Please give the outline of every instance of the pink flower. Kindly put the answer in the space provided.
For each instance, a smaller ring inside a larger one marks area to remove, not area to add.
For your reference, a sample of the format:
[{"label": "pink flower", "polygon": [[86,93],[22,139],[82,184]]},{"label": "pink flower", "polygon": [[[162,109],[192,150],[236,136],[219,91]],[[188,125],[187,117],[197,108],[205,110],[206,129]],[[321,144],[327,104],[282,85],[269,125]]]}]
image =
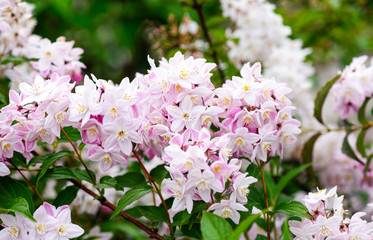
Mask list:
[{"label": "pink flower", "polygon": [[248,209],[241,204],[236,202],[235,200],[235,196],[232,195],[229,200],[221,200],[221,202],[212,204],[209,208],[208,211],[214,211],[214,215],[215,214],[224,218],[230,218],[232,219],[234,223],[238,224],[239,223],[240,215],[237,210],[242,211],[248,211]]}]

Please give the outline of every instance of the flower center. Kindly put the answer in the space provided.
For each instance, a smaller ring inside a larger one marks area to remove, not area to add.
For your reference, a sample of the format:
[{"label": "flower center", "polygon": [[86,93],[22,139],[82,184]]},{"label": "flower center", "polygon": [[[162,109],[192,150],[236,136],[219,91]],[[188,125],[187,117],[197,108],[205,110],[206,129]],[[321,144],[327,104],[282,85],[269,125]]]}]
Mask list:
[{"label": "flower center", "polygon": [[11,226],[10,227],[8,230],[8,231],[10,238],[14,237],[15,239],[18,235],[19,231],[17,227]]},{"label": "flower center", "polygon": [[112,117],[117,117],[118,113],[119,113],[117,109],[114,107],[110,109],[109,115],[114,116]]},{"label": "flower center", "polygon": [[204,180],[206,179],[202,179],[198,182],[197,187],[197,189],[200,190],[206,190],[210,189],[208,187],[208,181]]},{"label": "flower center", "polygon": [[106,163],[110,163],[111,161],[110,157],[106,155],[103,159],[104,162]]},{"label": "flower center", "polygon": [[185,113],[184,112],[183,117],[185,121],[189,121],[191,118],[189,113]]},{"label": "flower center", "polygon": [[245,144],[242,138],[237,138],[235,142],[235,144],[239,147],[241,147],[245,145]]},{"label": "flower center", "polygon": [[232,212],[230,208],[226,207],[224,207],[224,209],[221,214],[221,217],[226,218],[228,218],[232,216]]},{"label": "flower center", "polygon": [[246,186],[240,186],[239,188],[239,192],[241,195],[242,196],[247,196],[248,192],[249,194],[248,185],[244,185]]},{"label": "flower center", "polygon": [[127,139],[128,134],[124,131],[126,130],[122,130],[117,133],[117,139],[120,141],[124,141],[122,140]]},{"label": "flower center", "polygon": [[87,110],[87,109],[86,105],[78,104],[77,109],[77,111],[81,114],[85,113]]},{"label": "flower center", "polygon": [[5,150],[9,150],[11,146],[9,143],[8,143],[4,145],[3,149]]},{"label": "flower center", "polygon": [[37,228],[36,228],[38,233],[41,234],[45,233],[47,231],[46,226],[46,224],[40,224],[42,223],[38,224]]},{"label": "flower center", "polygon": [[57,113],[56,118],[57,122],[59,123],[63,121],[64,121],[64,119],[66,115],[66,114],[62,112],[58,114]]},{"label": "flower center", "polygon": [[326,236],[331,233],[331,231],[327,226],[323,225],[320,227],[320,231],[322,235],[322,236]]},{"label": "flower center", "polygon": [[67,226],[61,224],[58,229],[59,234],[62,236],[63,236],[67,235],[68,231],[67,230]]},{"label": "flower center", "polygon": [[91,135],[96,135],[98,133],[96,129],[94,128],[90,128],[89,130],[88,128],[88,133]]}]

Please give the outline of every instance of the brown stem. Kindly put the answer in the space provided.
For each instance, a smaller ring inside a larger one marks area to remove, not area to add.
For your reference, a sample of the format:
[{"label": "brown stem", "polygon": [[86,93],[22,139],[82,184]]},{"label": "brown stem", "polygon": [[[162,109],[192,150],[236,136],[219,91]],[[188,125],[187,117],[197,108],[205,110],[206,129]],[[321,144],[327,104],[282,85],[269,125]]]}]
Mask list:
[{"label": "brown stem", "polygon": [[[265,179],[264,174],[264,170],[266,163],[262,163],[261,173],[263,185],[264,192],[265,198],[266,208],[269,210],[268,196],[267,193]],[[271,238],[270,221],[270,216],[268,212],[267,213],[267,217],[266,221],[267,225],[267,239],[270,240]]]},{"label": "brown stem", "polygon": [[155,182],[148,171],[147,170],[142,162],[141,158],[140,157],[134,148],[132,152],[140,164],[141,167],[144,173],[148,179],[152,184],[156,190],[156,191],[158,195],[161,200],[162,204],[166,214],[168,223],[170,230],[171,239],[174,239],[174,235],[173,230],[171,225],[171,221],[167,206],[160,190],[158,187],[157,183],[155,183]]},{"label": "brown stem", "polygon": [[[114,211],[116,210],[116,206],[110,202],[105,199],[104,197],[100,197],[95,193],[94,192],[83,185],[77,180],[73,179],[69,179],[73,184],[87,193],[96,199],[101,203],[101,205],[108,207],[112,210]],[[129,215],[122,211],[120,211],[119,215],[131,222],[151,236],[151,237],[156,239],[161,240],[164,238],[158,234],[141,223]]]},{"label": "brown stem", "polygon": [[14,167],[21,175],[27,183],[32,189],[41,201],[41,202],[45,202],[44,201],[42,197],[37,190],[25,176],[18,168],[11,159],[8,159],[8,163],[9,161]]},{"label": "brown stem", "polygon": [[224,74],[222,70],[218,59],[216,50],[213,48],[213,44],[207,28],[206,21],[202,11],[204,2],[198,3],[198,1],[197,0],[193,0],[193,4],[192,6],[196,11],[198,15],[202,30],[205,38],[209,45],[210,49],[212,49],[212,51],[211,55],[215,63],[216,63],[218,72],[221,79],[224,83],[225,78]]},{"label": "brown stem", "polygon": [[87,166],[83,160],[78,150],[71,140],[68,135],[62,127],[61,125],[60,128],[63,133],[66,137],[72,146],[76,155],[77,155],[77,157],[83,165],[94,185],[98,185],[97,184],[95,180]]},{"label": "brown stem", "polygon": [[14,168],[10,167],[9,168],[10,170],[25,171],[31,172],[32,171],[41,171],[41,168],[28,169],[24,168],[19,168],[17,169],[13,167]]}]

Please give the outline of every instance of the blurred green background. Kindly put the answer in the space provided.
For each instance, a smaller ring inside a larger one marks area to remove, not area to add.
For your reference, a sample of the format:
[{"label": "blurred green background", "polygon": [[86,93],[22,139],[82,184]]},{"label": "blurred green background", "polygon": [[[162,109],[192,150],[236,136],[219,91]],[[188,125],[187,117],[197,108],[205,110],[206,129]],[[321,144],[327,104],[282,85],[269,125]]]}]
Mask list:
[{"label": "blurred green background", "polygon": [[[113,0],[35,0],[30,1],[36,5],[35,13],[38,23],[35,33],[53,40],[62,35],[66,36],[68,40],[75,40],[75,45],[85,50],[82,60],[87,66],[85,73],[93,73],[100,78],[113,80],[117,82],[126,76],[133,78],[136,72],[145,73],[148,68],[147,55],[156,56],[150,49],[150,43],[147,29],[151,26],[166,24],[170,13],[174,14],[178,22],[187,10],[191,17],[197,21],[197,14],[188,7],[183,5],[177,0],[129,0],[125,1]],[[284,23],[293,29],[292,37],[303,39],[305,47],[313,48],[313,54],[308,58],[316,65],[324,65],[332,61],[347,65],[354,56],[371,53],[373,49],[373,1],[367,0],[344,1],[340,0],[302,0],[272,0],[277,6],[276,12],[284,16]],[[208,20],[221,15],[219,0],[207,0],[204,7],[205,14]],[[218,24],[212,24],[211,30],[224,35],[224,29],[214,29],[222,26]],[[214,40],[220,37],[213,34]]]}]

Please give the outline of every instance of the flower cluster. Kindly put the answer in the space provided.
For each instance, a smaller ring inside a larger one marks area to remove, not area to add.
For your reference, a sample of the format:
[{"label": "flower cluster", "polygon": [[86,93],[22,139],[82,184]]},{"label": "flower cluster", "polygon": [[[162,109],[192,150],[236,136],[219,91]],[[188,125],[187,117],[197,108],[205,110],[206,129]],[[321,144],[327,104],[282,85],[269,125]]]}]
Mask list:
[{"label": "flower cluster", "polygon": [[[210,209],[225,217],[230,217],[237,223],[239,215],[235,210],[247,210],[241,205],[247,201],[248,187],[255,179],[239,172],[241,162],[237,158],[245,157],[258,164],[266,162],[268,157],[277,154],[281,156],[284,146],[295,141],[295,135],[299,133],[299,121],[292,118],[291,112],[294,108],[286,96],[291,90],[284,84],[276,83],[274,79],[268,79],[261,76],[261,67],[259,63],[253,65],[245,64],[241,71],[242,77],[235,77],[218,89],[214,89],[210,79],[215,64],[207,63],[205,59],[186,58],[179,52],[168,61],[163,59],[157,68],[152,59],[148,59],[152,67],[146,75],[139,74],[131,83],[127,77],[118,85],[100,79],[85,77],[83,85],[76,86],[72,93],[75,83],[70,83],[70,76],[53,74],[50,79],[45,80],[40,76],[36,77],[33,84],[20,83],[21,94],[10,91],[10,104],[2,109],[0,114],[1,124],[0,140],[2,161],[12,157],[14,151],[20,152],[29,158],[38,140],[52,144],[59,135],[62,127],[71,126],[79,130],[83,141],[88,147],[88,158],[99,163],[102,170],[107,171],[116,163],[125,168],[128,159],[134,152],[140,150],[151,159],[159,156],[167,163],[172,179],[164,182],[165,188],[176,198],[172,210],[176,212],[186,209],[190,212],[193,205],[193,200],[202,200],[212,204]],[[218,129],[214,132],[210,129],[212,125]],[[4,170],[9,171],[3,163]]]},{"label": "flower cluster", "polygon": [[310,53],[310,49],[302,49],[302,42],[299,40],[292,40],[288,37],[291,33],[291,29],[282,23],[282,17],[274,12],[275,6],[264,0],[239,0],[235,1],[225,0],[221,0],[223,15],[230,18],[233,22],[233,27],[227,30],[227,36],[238,41],[228,41],[229,50],[229,59],[238,66],[247,61],[261,61],[263,64],[265,77],[276,76],[277,81],[289,84],[292,89],[298,89],[288,96],[297,108],[297,114],[301,117],[303,126],[311,126],[315,124],[313,120],[313,98],[311,88],[311,83],[308,79],[314,72],[312,66],[304,62],[306,56]]},{"label": "flower cluster", "polygon": [[294,239],[334,239],[338,240],[351,239],[355,239],[368,240],[373,238],[373,222],[368,222],[361,218],[367,213],[361,212],[356,213],[350,218],[345,218],[344,215],[346,211],[343,205],[343,196],[338,196],[336,193],[336,187],[328,191],[325,189],[321,190],[317,189],[317,192],[308,194],[303,200],[308,210],[308,213],[313,219],[302,219],[302,221],[289,221],[290,228],[291,232],[297,237]]},{"label": "flower cluster", "polygon": [[4,229],[0,230],[0,239],[7,240],[23,239],[34,240],[40,240],[51,239],[66,240],[79,237],[84,233],[83,229],[77,225],[71,223],[71,211],[69,206],[65,205],[57,208],[45,201],[35,212],[33,216],[36,222],[34,222],[21,215],[16,214],[15,216],[8,214],[0,214],[0,219],[2,220]]},{"label": "flower cluster", "polygon": [[21,82],[32,83],[37,74],[45,78],[49,78],[53,72],[63,75],[70,75],[73,80],[78,82],[82,80],[81,69],[86,67],[79,60],[83,51],[81,48],[73,48],[74,41],[66,42],[64,37],[58,38],[56,42],[52,42],[48,39],[43,39],[37,35],[31,35],[36,22],[32,17],[33,5],[19,0],[6,0],[1,2],[0,11],[0,50],[1,56],[6,56],[10,55],[18,57],[24,57],[32,61],[30,63],[24,62],[16,66],[11,63],[4,65],[0,70],[1,74],[9,78],[12,82],[12,89],[18,89],[18,86]]},{"label": "flower cluster", "polygon": [[368,58],[367,56],[363,56],[356,58],[354,58],[351,64],[345,67],[336,83],[332,86],[331,92],[334,94],[336,103],[335,111],[341,111],[341,119],[346,119],[350,112],[353,111],[356,113],[363,104],[366,97],[372,97],[373,91],[373,66],[372,62],[369,66],[364,65]]}]

